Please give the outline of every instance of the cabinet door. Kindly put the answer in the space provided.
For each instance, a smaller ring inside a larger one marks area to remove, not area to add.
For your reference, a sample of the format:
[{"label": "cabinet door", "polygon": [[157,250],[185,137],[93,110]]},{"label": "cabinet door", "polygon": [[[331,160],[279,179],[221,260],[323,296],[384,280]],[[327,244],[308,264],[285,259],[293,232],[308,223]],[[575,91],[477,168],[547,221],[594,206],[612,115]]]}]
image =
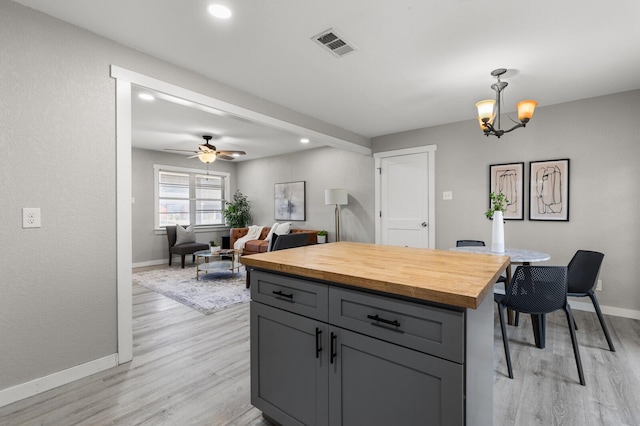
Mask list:
[{"label": "cabinet door", "polygon": [[251,403],[267,415],[283,425],[328,425],[328,387],[327,324],[252,301],[251,308]]},{"label": "cabinet door", "polygon": [[329,367],[330,421],[331,426],[416,425],[460,425],[464,423],[463,386],[463,366],[459,364],[336,327],[330,327],[330,349],[335,354]]}]

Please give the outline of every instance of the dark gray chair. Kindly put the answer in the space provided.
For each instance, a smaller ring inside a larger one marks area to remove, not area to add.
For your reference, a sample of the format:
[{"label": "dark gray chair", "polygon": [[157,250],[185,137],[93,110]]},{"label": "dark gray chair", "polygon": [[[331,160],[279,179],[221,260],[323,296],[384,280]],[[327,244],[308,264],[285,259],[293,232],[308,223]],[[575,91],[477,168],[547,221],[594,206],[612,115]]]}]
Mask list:
[{"label": "dark gray chair", "polygon": [[536,315],[542,315],[562,309],[566,314],[581,386],[585,384],[584,377],[575,330],[575,322],[567,298],[568,268],[563,266],[519,266],[516,270],[512,279],[507,288],[505,295],[494,294],[494,299],[497,304],[509,377],[513,379],[513,374],[504,315],[505,307],[516,311]]},{"label": "dark gray chair", "polygon": [[456,247],[471,246],[485,246],[485,245],[484,241],[478,240],[457,240],[456,245]]},{"label": "dark gray chair", "polygon": [[176,226],[166,226],[166,231],[168,240],[169,254],[169,264],[171,267],[173,254],[181,256],[181,267],[185,268],[185,256],[190,253],[193,257],[192,261],[195,262],[195,252],[203,250],[207,250],[210,248],[208,244],[199,243],[195,242],[176,245],[177,236],[176,231]]},{"label": "dark gray chair", "polygon": [[568,296],[573,297],[589,297],[592,302],[611,352],[616,352],[605,322],[597,299],[594,290],[596,285],[599,272],[604,257],[603,253],[592,251],[578,250],[568,265]]},{"label": "dark gray chair", "polygon": [[268,251],[273,251],[292,248],[304,246],[308,244],[309,234],[307,233],[297,232],[299,233],[294,233],[281,235],[273,234],[270,243]]}]

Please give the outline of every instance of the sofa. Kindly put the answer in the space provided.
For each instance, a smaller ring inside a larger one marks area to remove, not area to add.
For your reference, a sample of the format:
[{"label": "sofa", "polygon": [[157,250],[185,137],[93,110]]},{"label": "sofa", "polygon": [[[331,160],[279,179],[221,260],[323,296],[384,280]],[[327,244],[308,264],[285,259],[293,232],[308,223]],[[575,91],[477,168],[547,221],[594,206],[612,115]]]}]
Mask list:
[{"label": "sofa", "polygon": [[[250,240],[246,242],[242,255],[249,255],[268,251],[269,241],[265,241],[270,231],[271,227],[264,227],[260,235],[260,238],[256,240]],[[230,247],[234,247],[236,240],[247,235],[249,228],[230,228]],[[317,242],[317,234],[320,230],[298,229],[290,229],[289,233],[308,233],[307,245],[316,244]]]}]

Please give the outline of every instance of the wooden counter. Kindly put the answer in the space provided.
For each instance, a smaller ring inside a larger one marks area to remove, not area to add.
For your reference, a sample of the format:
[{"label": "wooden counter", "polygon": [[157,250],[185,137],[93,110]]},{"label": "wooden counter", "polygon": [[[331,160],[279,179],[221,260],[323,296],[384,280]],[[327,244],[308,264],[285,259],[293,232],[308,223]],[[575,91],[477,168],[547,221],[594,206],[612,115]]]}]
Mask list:
[{"label": "wooden counter", "polygon": [[509,256],[503,256],[465,253],[442,250],[421,249],[349,242],[335,242],[258,254],[242,257],[241,262],[246,266],[326,281],[439,303],[457,307],[476,309],[487,295],[492,293],[493,284],[509,264]]}]

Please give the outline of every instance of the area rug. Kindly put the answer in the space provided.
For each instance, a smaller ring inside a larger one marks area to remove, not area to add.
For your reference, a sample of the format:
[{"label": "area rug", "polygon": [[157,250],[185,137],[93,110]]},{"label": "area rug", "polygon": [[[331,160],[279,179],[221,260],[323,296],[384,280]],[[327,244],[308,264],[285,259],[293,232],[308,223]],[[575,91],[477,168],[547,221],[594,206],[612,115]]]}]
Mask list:
[{"label": "area rug", "polygon": [[166,268],[137,272],[133,271],[132,279],[133,283],[143,286],[207,315],[231,306],[250,301],[250,290],[246,288],[246,273],[243,268],[234,276],[229,272],[200,273],[200,279],[196,281],[196,272],[195,267],[185,268]]}]

